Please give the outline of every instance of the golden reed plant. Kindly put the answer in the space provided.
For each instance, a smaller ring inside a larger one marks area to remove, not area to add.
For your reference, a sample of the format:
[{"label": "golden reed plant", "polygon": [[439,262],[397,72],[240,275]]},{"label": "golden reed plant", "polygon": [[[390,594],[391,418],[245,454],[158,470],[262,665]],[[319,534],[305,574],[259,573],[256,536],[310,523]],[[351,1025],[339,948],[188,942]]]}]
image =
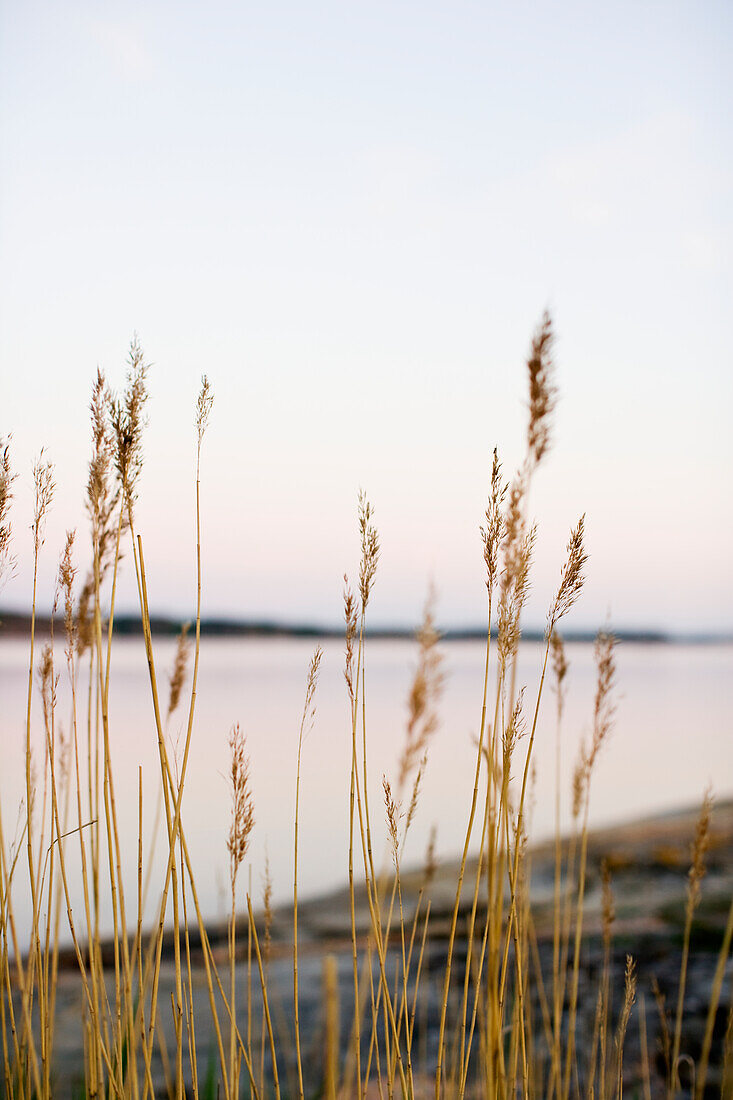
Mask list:
[{"label": "golden reed plant", "polygon": [[[32,589],[25,746],[25,800],[20,832],[8,843],[0,805],[0,1026],[3,1054],[3,1096],[20,1100],[58,1096],[53,1059],[62,932],[72,943],[83,994],[81,1095],[91,1098],[214,1097],[312,1095],[301,1044],[298,899],[300,777],[304,739],[314,720],[321,649],[311,658],[298,737],[294,824],[292,934],[292,1020],[279,1024],[271,983],[272,883],[266,866],[262,910],[257,916],[247,889],[246,996],[237,990],[237,883],[255,821],[245,735],[236,722],[231,731],[230,905],[225,973],[203,918],[184,825],[183,796],[195,720],[201,635],[201,458],[214,395],[204,376],[195,411],[197,610],[192,640],[181,630],[164,711],[152,637],[143,542],[134,522],[147,399],[147,365],[136,337],[131,344],[125,389],[116,397],[98,370],[90,403],[92,447],[86,491],[92,566],[80,586],[74,561],[75,533],[69,531],[60,561],[54,612],[63,607],[64,655],[71,696],[70,734],[63,738],[56,719],[58,683],[53,638],[37,658],[35,639],[38,564],[55,487],[53,468],[42,450],[33,470]],[[574,768],[572,836],[560,837],[561,746],[568,664],[558,627],[582,593],[585,575],[584,516],[571,531],[556,590],[549,603],[538,684],[533,693],[517,682],[517,659],[536,537],[527,507],[533,476],[549,450],[555,400],[552,319],[545,313],[532,339],[527,362],[529,389],[526,458],[508,482],[494,450],[482,541],[487,601],[485,656],[475,763],[467,788],[465,831],[449,910],[436,933],[431,887],[436,871],[433,835],[418,887],[411,876],[408,905],[403,867],[406,837],[418,810],[443,681],[432,593],[417,638],[417,663],[408,699],[406,733],[394,781],[383,775],[384,814],[370,805],[369,717],[366,688],[367,615],[381,554],[373,507],[363,493],[357,505],[361,551],[355,591],[344,577],[345,675],[350,721],[348,876],[352,1002],[343,1017],[336,958],[326,954],[323,967],[324,1032],[318,1094],[335,1098],[462,1097],[612,1098],[624,1093],[624,1045],[637,997],[635,961],[628,957],[620,1007],[612,1014],[611,964],[614,909],[609,870],[602,872],[602,959],[590,1042],[578,1036],[591,779],[614,719],[615,639],[601,631],[595,645],[597,680],[591,734]],[[109,697],[116,595],[123,540],[129,541],[138,592],[160,775],[153,841],[163,820],[165,872],[156,885],[156,920],[144,925],[153,852],[143,853],[143,796],[139,777],[136,897],[125,896],[109,715]],[[556,690],[556,816],[551,964],[542,964],[530,893],[531,857],[527,832],[535,742],[548,674]],[[678,993],[673,1021],[659,998],[668,1100],[681,1094],[682,1033],[692,925],[705,868],[712,805],[706,795],[696,829],[688,887]],[[692,1089],[702,1099],[733,929],[732,904],[713,982],[704,1039]],[[10,514],[14,478],[9,441],[0,446],[0,583],[14,568]],[[171,716],[182,704],[191,663],[184,747],[174,768],[166,735]],[[638,1004],[643,1096],[652,1099],[646,1005]],[[174,945],[171,1005],[160,1003],[165,937]],[[34,681],[40,690],[44,739],[41,759],[31,738]],[[13,903],[19,889],[30,895],[31,926],[19,929]],[[728,1027],[723,1092],[733,1084],[733,1028]],[[78,856],[82,897],[72,897],[68,862]],[[209,1011],[205,1022],[194,991],[202,968]],[[105,903],[111,907],[113,936],[103,941],[100,916]],[[214,1035],[215,1058],[199,1050],[202,1029]],[[422,1019],[433,1012],[432,1049]],[[386,824],[387,857],[377,857]]]}]

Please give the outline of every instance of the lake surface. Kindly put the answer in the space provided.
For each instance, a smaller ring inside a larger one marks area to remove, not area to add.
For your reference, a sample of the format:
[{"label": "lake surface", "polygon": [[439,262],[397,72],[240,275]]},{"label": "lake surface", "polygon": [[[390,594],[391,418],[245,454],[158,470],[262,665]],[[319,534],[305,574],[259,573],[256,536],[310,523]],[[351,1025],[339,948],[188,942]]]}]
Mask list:
[{"label": "lake surface", "polygon": [[[223,918],[228,908],[229,866],[226,844],[230,817],[228,736],[233,722],[239,722],[247,737],[256,820],[250,851],[240,877],[242,902],[249,874],[256,906],[260,900],[266,851],[269,855],[275,901],[286,900],[292,888],[293,823],[297,745],[308,664],[316,642],[298,639],[203,639],[196,716],[183,804],[184,823],[205,917]],[[623,645],[617,647],[617,713],[614,728],[592,778],[591,825],[605,824],[698,802],[708,784],[720,798],[733,795],[733,645]],[[349,703],[343,675],[343,643],[325,640],[315,723],[303,746],[300,811],[300,893],[306,897],[347,882],[350,751]],[[439,856],[449,858],[460,849],[471,795],[483,680],[484,644],[472,640],[442,644],[446,682],[440,706],[440,726],[432,742],[418,812],[408,839],[404,863],[421,862],[431,825],[437,825]],[[156,737],[143,639],[123,639],[114,642],[110,698],[110,731],[129,909],[135,909],[139,766],[143,766],[145,851],[155,816],[158,770]],[[375,640],[367,645],[366,684],[372,819],[379,853],[384,839],[381,775],[394,776],[404,737],[407,696],[416,660],[416,646],[409,641]],[[24,738],[29,646],[23,641],[0,640],[0,789],[6,844],[12,839],[24,793]],[[595,684],[592,645],[568,644],[569,690],[562,735],[563,823],[569,825],[571,777],[581,738],[590,732]],[[551,835],[554,825],[555,775],[555,697],[548,682],[544,693],[534,755],[537,769],[531,827],[534,840]],[[543,650],[539,643],[526,643],[518,665],[517,686],[526,685],[527,710],[534,708]],[[154,650],[164,709],[175,648],[174,639],[155,639]],[[69,697],[63,648],[57,649],[60,678],[57,721],[68,731]],[[43,738],[40,696],[34,687],[33,736],[40,760]],[[171,721],[168,736],[174,752],[185,726],[186,700]],[[13,900],[20,931],[29,914],[21,877]],[[520,742],[516,775],[527,741]],[[159,871],[164,857],[159,853],[152,868]]]}]

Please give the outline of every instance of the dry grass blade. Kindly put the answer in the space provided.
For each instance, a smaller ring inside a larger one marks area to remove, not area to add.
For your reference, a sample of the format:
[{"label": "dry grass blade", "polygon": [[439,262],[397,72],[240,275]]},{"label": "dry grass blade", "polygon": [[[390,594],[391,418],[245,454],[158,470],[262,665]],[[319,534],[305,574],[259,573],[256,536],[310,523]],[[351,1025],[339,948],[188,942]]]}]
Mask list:
[{"label": "dry grass blade", "polygon": [[733,1095],[733,1003],[728,1011],[727,1024],[723,1045],[724,1049],[721,1094],[722,1100],[729,1100]]},{"label": "dry grass blade", "polygon": [[713,980],[700,1061],[698,1069],[696,1099],[700,1100],[704,1097],[708,1067],[715,1026],[718,1015],[722,988],[733,940],[733,899],[731,899],[726,925],[718,957],[715,974]]},{"label": "dry grass blade", "polygon": [[239,1074],[240,1066],[237,1056],[236,991],[235,967],[236,963],[236,878],[249,846],[250,835],[254,826],[254,812],[249,779],[249,761],[246,751],[245,736],[237,722],[231,729],[229,741],[231,757],[230,772],[230,782],[232,798],[231,824],[227,844],[230,860],[231,905],[229,927],[229,956],[230,978],[229,996],[230,1020],[230,1035],[228,1079],[232,1097],[238,1095]]},{"label": "dry grass blade", "polygon": [[598,755],[610,732],[615,712],[613,693],[615,678],[614,650],[617,639],[607,631],[600,631],[596,639],[594,650],[597,675],[593,720],[593,729],[589,748],[581,744],[580,758],[574,774],[573,795],[573,816],[577,820],[582,807],[583,814],[575,923],[575,933],[570,997],[569,1030],[566,1054],[563,1092],[565,1096],[569,1095],[571,1071],[574,1063],[576,1036],[575,1032],[578,1001],[578,989],[587,857],[589,798],[591,777]]},{"label": "dry grass blade", "polygon": [[339,995],[337,957],[329,953],[323,959],[323,997],[325,1005],[324,1075],[323,1094],[326,1100],[336,1100],[338,1076],[339,1034]]},{"label": "dry grass blade", "polygon": [[680,1057],[683,1015],[692,924],[695,911],[700,900],[701,884],[706,869],[705,860],[710,841],[710,827],[712,808],[712,796],[709,789],[704,795],[699,814],[697,819],[691,853],[691,864],[688,874],[686,907],[682,954],[670,1070],[671,1074],[669,1089],[672,1096],[679,1086],[678,1068]]},{"label": "dry grass blade", "polygon": [[294,836],[293,922],[293,1000],[299,1096],[303,1100],[304,1091],[299,1022],[298,934],[298,898],[299,810],[301,756],[303,741],[306,734],[312,726],[315,716],[314,701],[323,651],[319,645],[313,655],[308,670],[305,699],[299,734],[297,760]]},{"label": "dry grass blade", "polygon": [[604,858],[601,863],[601,876],[602,902],[601,909],[603,942],[609,947],[611,938],[612,928],[616,915],[614,898],[611,880],[611,875],[607,859]]}]

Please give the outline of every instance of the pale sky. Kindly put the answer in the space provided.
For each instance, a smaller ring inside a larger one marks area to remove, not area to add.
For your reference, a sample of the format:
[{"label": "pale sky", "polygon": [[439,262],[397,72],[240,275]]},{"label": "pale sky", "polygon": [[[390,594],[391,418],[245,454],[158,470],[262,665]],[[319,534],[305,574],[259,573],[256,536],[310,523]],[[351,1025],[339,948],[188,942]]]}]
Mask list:
[{"label": "pale sky", "polygon": [[[42,445],[56,465],[57,491],[40,569],[41,602],[48,606],[65,528],[78,526],[86,565],[83,490],[90,447],[87,406],[97,364],[119,388],[129,339],[136,330],[151,366],[146,461],[138,512],[153,610],[189,616],[194,605],[194,405],[202,371],[208,372],[217,398],[203,454],[205,613],[335,623],[341,618],[341,574],[357,570],[356,497],[362,486],[373,502],[384,548],[372,606],[373,622],[413,624],[432,578],[442,626],[481,625],[485,615],[480,535],[492,449],[498,444],[508,476],[522,458],[525,427],[525,357],[532,329],[546,305],[556,318],[559,401],[551,456],[533,486],[531,508],[541,530],[528,624],[542,625],[572,524],[587,513],[589,583],[571,623],[592,628],[609,616],[616,626],[730,631],[733,626],[731,302],[733,8],[728,2],[496,3],[223,3],[96,3],[8,0],[0,15],[0,435],[12,433],[17,495],[13,512],[18,570],[0,594],[0,606],[26,608],[30,598],[30,470]],[[136,595],[127,564],[119,600],[132,610]]]}]

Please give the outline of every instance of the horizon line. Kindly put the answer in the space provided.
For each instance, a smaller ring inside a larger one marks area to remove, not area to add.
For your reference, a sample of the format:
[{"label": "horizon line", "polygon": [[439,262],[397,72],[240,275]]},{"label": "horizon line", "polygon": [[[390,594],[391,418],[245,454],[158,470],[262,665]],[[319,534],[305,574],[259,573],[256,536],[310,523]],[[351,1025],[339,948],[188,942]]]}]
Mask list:
[{"label": "horizon line", "polygon": [[[345,627],[310,621],[302,622],[272,617],[231,617],[224,615],[208,615],[201,618],[201,634],[211,637],[254,637],[343,638]],[[619,627],[608,629],[619,641],[649,644],[720,644],[733,643],[733,632],[705,629],[670,630],[653,627]],[[30,612],[0,609],[0,638],[26,635],[32,621]],[[159,636],[177,636],[186,623],[193,625],[194,619],[171,614],[152,614],[150,618],[151,632]],[[373,638],[414,640],[418,628],[398,623],[377,623],[366,627],[366,633]],[[486,625],[447,625],[436,629],[441,641],[479,640],[486,637]],[[119,635],[132,637],[142,635],[142,623],[139,614],[119,612],[115,615],[114,628]],[[565,642],[592,642],[603,626],[596,629],[588,627],[571,628],[561,634]],[[546,629],[530,624],[521,631],[526,641],[539,641],[546,637]],[[51,634],[51,614],[35,616],[35,630],[40,634]],[[58,613],[53,619],[53,627],[63,633],[64,617]],[[496,637],[497,631],[493,625],[491,637]]]}]

